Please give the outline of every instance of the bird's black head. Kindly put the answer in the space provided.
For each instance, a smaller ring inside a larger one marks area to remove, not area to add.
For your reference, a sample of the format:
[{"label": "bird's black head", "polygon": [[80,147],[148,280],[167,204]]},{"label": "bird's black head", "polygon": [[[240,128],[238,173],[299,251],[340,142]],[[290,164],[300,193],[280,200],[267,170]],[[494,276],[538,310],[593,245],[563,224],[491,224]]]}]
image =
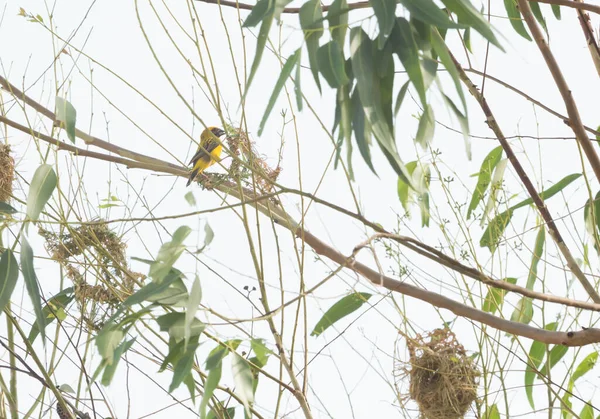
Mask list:
[{"label": "bird's black head", "polygon": [[211,131],[216,137],[220,137],[225,134],[225,131],[219,128],[215,127],[211,127]]}]

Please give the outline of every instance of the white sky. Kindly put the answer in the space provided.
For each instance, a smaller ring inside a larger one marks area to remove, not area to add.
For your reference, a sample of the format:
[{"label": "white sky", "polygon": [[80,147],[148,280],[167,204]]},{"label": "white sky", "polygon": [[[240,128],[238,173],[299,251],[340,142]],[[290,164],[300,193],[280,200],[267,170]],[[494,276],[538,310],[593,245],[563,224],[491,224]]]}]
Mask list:
[{"label": "white sky", "polygon": [[[61,90],[76,107],[78,128],[115,143],[171,162],[186,163],[195,145],[185,133],[196,137],[203,127],[186,108],[156,64],[141,31],[133,2],[6,2],[0,26],[0,70],[13,84],[26,86],[28,94],[53,109],[56,81],[68,80]],[[375,307],[346,318],[318,338],[307,337],[309,356],[319,355],[308,365],[309,401],[316,417],[402,417],[393,388],[394,348],[403,320],[385,294],[347,271],[321,288],[308,302],[307,326],[310,331],[326,309],[352,289],[377,293],[369,302]],[[245,114],[257,148],[275,166],[282,132],[281,109],[287,112],[283,169],[278,182],[292,188],[299,187],[295,128],[299,138],[303,189],[344,208],[356,211],[343,171],[326,168],[332,152],[331,143],[318,118],[328,131],[332,126],[335,94],[325,84],[320,98],[309,70],[302,71],[302,88],[314,111],[296,112],[291,82],[287,84],[290,102],[282,94],[260,139],[255,135],[280,68],[275,54],[266,51],[250,92]],[[186,243],[193,248],[202,244],[204,222],[209,221],[216,237],[199,262],[185,254],[176,266],[192,278],[197,271],[203,287],[203,304],[231,318],[248,318],[257,314],[239,290],[257,285],[243,225],[230,210],[162,223],[143,222],[127,232],[128,256],[151,258],[179,225],[187,224],[195,230]],[[193,211],[185,200],[185,180],[58,154],[60,186],[72,197],[68,178],[80,172],[90,206],[78,210],[88,218],[149,217],[143,199],[154,217]],[[455,178],[446,197],[436,174],[433,180],[432,228],[421,230],[418,209],[402,232],[430,243],[448,245],[435,222],[447,217],[449,236],[454,238],[458,256],[468,233],[477,247],[481,231],[478,222],[470,222],[468,231],[459,231],[457,220],[446,201],[468,202],[482,158],[497,144],[491,140],[473,139],[473,160],[467,161],[461,135],[437,125],[433,147],[442,151],[441,176]],[[516,35],[504,19],[492,19],[507,53],[491,48],[487,71],[564,114],[562,100],[535,46]],[[591,61],[574,11],[563,8],[563,20],[557,23],[547,5],[542,5],[553,35],[549,41],[577,101],[584,123],[593,127],[598,124],[597,109],[598,76]],[[138,2],[141,23],[167,74],[208,125],[218,124],[218,117],[157,21],[150,6],[154,6],[183,54],[198,66],[198,53],[168,14],[162,2]],[[195,2],[213,60],[224,106],[234,122],[240,121],[239,96],[231,56],[241,71],[244,54],[235,10]],[[122,363],[111,386],[103,390],[118,418],[139,418],[170,405],[152,417],[193,417],[198,408],[178,407],[166,392],[132,367],[126,385],[127,364]],[[561,121],[489,80],[485,84],[485,95],[506,135],[573,136]],[[397,226],[396,215],[404,212],[397,198],[395,175],[375,148],[373,157],[380,177],[372,176],[355,147],[353,162],[357,182],[353,184],[366,217],[392,230]],[[567,174],[582,171],[574,141],[514,139],[512,145],[538,187],[551,185]],[[510,403],[511,416],[535,416],[523,392],[523,362],[531,342],[523,338],[516,342],[489,327],[486,331],[497,343],[502,366],[488,368],[507,370],[506,393],[499,392],[499,379],[492,379],[486,403],[497,403],[503,415]],[[523,229],[535,227],[535,213],[522,209],[505,234],[512,239],[500,250],[503,261],[476,247],[478,262],[497,277],[516,276],[524,286],[536,229],[519,236]],[[281,248],[279,254],[268,219],[260,215],[266,278],[272,293],[272,307],[278,300],[278,260],[281,256],[286,301],[296,296],[299,285],[299,269],[290,232],[276,228]],[[479,308],[486,290],[404,251],[402,262],[412,274],[404,279],[463,302],[467,283]],[[305,219],[308,229],[346,254],[367,237],[364,228],[352,220],[313,203]],[[557,217],[575,212],[557,223],[576,257],[582,258],[583,207],[587,192],[581,179],[549,202],[550,212]],[[408,96],[396,121],[398,149],[405,163],[417,156],[430,163],[432,155],[413,146],[418,108]],[[396,300],[417,332],[432,330],[455,317],[447,311],[438,312],[429,305],[397,295]],[[9,143],[14,146],[19,174],[29,181],[41,160],[30,137],[9,128]],[[547,234],[547,264],[539,265],[546,278],[544,292],[563,294],[571,277],[564,273],[555,247]],[[62,43],[41,26],[16,15],[20,7],[48,22],[51,7],[57,35],[65,39],[77,31],[71,42],[99,64],[93,63],[70,48],[72,59],[63,54],[54,68],[53,60]],[[281,41],[285,58],[299,46],[302,39],[297,16],[284,16],[281,28],[270,33],[274,45]],[[166,389],[172,377],[171,372],[157,373],[158,365],[143,358],[149,353],[139,346],[127,358]],[[319,282],[336,265],[316,261],[314,253],[307,248],[303,273],[307,288]],[[256,404],[266,418],[272,416],[277,387],[261,376]],[[480,326],[460,318],[453,328],[468,351],[476,352]],[[56,265],[36,260],[44,295],[48,298],[59,289]],[[492,137],[479,109],[469,97],[471,134]],[[593,383],[598,377],[597,368],[577,383],[576,394],[585,400],[598,399]],[[219,207],[223,201],[213,193],[193,187],[199,210]],[[76,368],[64,361],[54,375],[56,382],[77,386]],[[172,2],[168,7],[181,26],[192,30],[186,2]],[[97,208],[110,193],[133,207],[132,213]],[[439,122],[458,128],[435,93],[431,96]],[[474,34],[473,67],[483,70],[485,44]],[[271,341],[265,323],[242,323],[243,330]],[[233,327],[211,325],[208,330],[224,339],[243,336]],[[295,400],[286,394],[282,409],[290,417],[302,417]],[[245,30],[246,56],[250,67],[257,30]],[[539,326],[554,320],[559,310],[549,305],[544,320],[538,307],[534,322]],[[540,385],[534,391],[537,409],[548,406],[546,386]],[[509,193],[525,197],[509,167],[506,176]],[[29,121],[38,131],[50,130],[49,122],[28,111]],[[24,388],[20,396],[21,407],[29,406],[39,387]],[[287,210],[298,218],[299,199],[288,194],[283,198]],[[578,363],[592,348],[570,350],[564,359],[568,367],[576,354]],[[286,336],[290,338],[296,306],[285,310]],[[172,395],[190,407],[187,390],[183,385]],[[551,379],[564,386],[564,367],[557,367]],[[214,344],[205,341],[197,355],[201,363]],[[502,314],[509,317],[518,298],[511,295]],[[44,255],[42,240],[33,238],[35,255]],[[398,267],[379,250],[387,272]],[[23,122],[23,115],[14,104],[8,116]],[[375,18],[362,22],[369,34],[375,33]],[[20,315],[33,319],[26,296]],[[494,2],[492,15],[505,16],[501,2]],[[561,330],[571,327],[574,311],[569,310]],[[115,76],[128,82],[157,106],[153,106]],[[210,324],[220,320],[201,311],[198,316]],[[99,365],[95,348],[87,371]],[[132,261],[132,269],[146,273],[147,266]],[[295,355],[299,360],[305,344],[299,338]],[[271,358],[267,369],[277,375],[278,364]],[[182,127],[181,131],[160,114],[157,107]],[[441,78],[446,91],[455,94],[445,75]],[[396,92],[407,77],[400,73],[394,87]],[[232,386],[231,376],[225,372],[221,383]],[[20,180],[17,194],[23,195],[28,187]],[[366,251],[359,259],[376,266]],[[222,25],[229,27],[231,53]],[[577,283],[570,292],[585,298]],[[368,14],[351,13],[351,23]],[[589,317],[582,315],[579,325],[589,325]],[[577,413],[583,404],[575,399],[573,408]],[[467,64],[461,49],[456,49],[460,61]],[[397,352],[408,359],[402,342]],[[406,405],[416,418],[415,404]],[[65,354],[75,360],[71,345]],[[599,261],[592,256],[595,274]],[[258,303],[258,291],[250,297]],[[102,405],[100,415],[109,415]],[[594,195],[598,182],[592,181]]]}]

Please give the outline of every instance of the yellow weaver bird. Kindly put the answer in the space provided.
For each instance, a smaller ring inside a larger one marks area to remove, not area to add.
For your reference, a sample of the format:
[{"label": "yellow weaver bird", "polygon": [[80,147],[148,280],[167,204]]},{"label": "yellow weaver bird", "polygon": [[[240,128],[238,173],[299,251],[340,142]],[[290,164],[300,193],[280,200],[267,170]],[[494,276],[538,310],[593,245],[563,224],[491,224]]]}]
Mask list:
[{"label": "yellow weaver bird", "polygon": [[200,137],[200,143],[197,151],[189,163],[192,165],[191,173],[186,186],[189,186],[194,179],[207,168],[212,165],[215,161],[219,161],[219,158],[222,151],[222,144],[219,138],[226,133],[222,129],[215,127],[207,127],[202,133]]}]

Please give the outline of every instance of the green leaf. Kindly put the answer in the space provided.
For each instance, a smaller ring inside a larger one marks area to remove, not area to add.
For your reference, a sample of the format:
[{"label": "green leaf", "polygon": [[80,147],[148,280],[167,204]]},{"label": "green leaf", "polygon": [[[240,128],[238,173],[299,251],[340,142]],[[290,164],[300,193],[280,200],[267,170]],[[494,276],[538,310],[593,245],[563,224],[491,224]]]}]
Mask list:
[{"label": "green leaf", "polygon": [[[340,117],[341,121],[340,126],[340,132],[347,142],[349,150],[351,148],[352,126],[352,103],[350,97],[350,85],[344,85],[339,88],[337,97],[340,107]],[[348,165],[351,166],[351,162],[349,160]]]},{"label": "green leaf", "polygon": [[424,106],[424,111],[419,120],[419,124],[415,140],[425,151],[431,143],[433,139],[435,127],[435,119],[432,107],[429,105]]},{"label": "green leaf", "polygon": [[508,17],[513,28],[517,33],[527,40],[532,41],[532,39],[529,34],[523,23],[521,18],[521,14],[517,7],[516,0],[504,0],[505,7]]},{"label": "green leaf", "polygon": [[198,276],[196,276],[191,289],[185,313],[185,318],[184,337],[186,344],[188,343],[191,335],[191,327],[200,304],[202,296],[202,292],[200,282]]},{"label": "green leaf", "polygon": [[206,369],[210,370],[218,366],[222,361],[230,352],[234,352],[238,347],[242,341],[239,339],[234,339],[224,342],[213,349],[209,354],[205,361]]},{"label": "green leaf", "polygon": [[458,94],[461,100],[464,112],[460,112],[466,117],[467,113],[467,109],[466,102],[457,68],[443,39],[439,32],[436,28],[432,28],[432,47],[442,63],[450,75],[453,81]]},{"label": "green leaf", "polygon": [[[211,409],[206,418],[207,419],[234,419],[235,415],[235,407],[225,408],[221,402],[218,402],[218,405],[212,408]],[[249,418],[246,414],[244,418]]]},{"label": "green leaf", "polygon": [[258,361],[257,365],[261,368],[267,364],[268,358],[273,352],[265,346],[263,339],[252,338],[251,343],[251,347],[255,355],[257,361]]},{"label": "green leaf", "polygon": [[410,12],[411,16],[426,23],[428,23],[439,28],[449,29],[454,28],[462,28],[465,26],[454,23],[450,20],[447,13],[440,9],[433,0],[399,0],[400,3]]},{"label": "green leaf", "polygon": [[589,402],[585,403],[585,404],[581,411],[579,415],[579,419],[594,419],[594,410],[593,405],[591,399]]},{"label": "green leaf", "polygon": [[317,52],[319,48],[319,40],[323,34],[323,19],[321,2],[318,0],[309,0],[301,6],[299,14],[300,25],[304,33],[309,59],[310,68],[319,91],[321,91],[321,87],[318,72],[318,67]]},{"label": "green leaf", "polygon": [[562,358],[568,352],[568,347],[563,345],[556,345],[549,351],[548,358],[546,362],[540,370],[540,374],[547,374]]},{"label": "green leaf", "polygon": [[174,371],[172,381],[169,387],[169,392],[171,393],[181,385],[186,377],[191,373],[191,369],[193,365],[194,361],[195,352],[199,345],[197,340],[193,340],[195,341],[191,341],[185,345],[186,349],[182,357],[175,363],[174,367]]},{"label": "green leaf", "polygon": [[220,361],[215,367],[209,370],[207,378],[204,387],[204,392],[200,406],[199,410],[201,419],[205,419],[207,417],[206,412],[206,408],[216,388],[220,381],[222,373],[222,364]]},{"label": "green leaf", "polygon": [[183,242],[191,232],[191,229],[187,226],[181,226],[173,233],[171,241],[164,243],[161,247],[155,261],[150,265],[149,276],[156,282],[161,282],[170,271],[173,265],[181,255],[185,249]]},{"label": "green leaf", "polygon": [[396,4],[396,0],[369,0],[369,2],[372,7],[378,22],[380,34],[378,48],[382,49],[394,26]]},{"label": "green leaf", "polygon": [[362,104],[360,100],[358,89],[354,89],[351,97],[352,111],[352,125],[358,147],[361,154],[365,162],[374,174],[376,174],[371,158],[370,148],[371,144],[371,128],[369,123],[366,118]]},{"label": "green leaf", "polygon": [[[167,331],[171,339],[178,341],[185,338],[186,318],[185,313],[172,312],[161,316],[156,319],[157,322],[161,331]],[[196,318],[193,318],[190,328],[190,337],[198,336],[205,330],[205,324]]]},{"label": "green leaf", "polygon": [[[490,287],[486,296],[484,302],[482,306],[482,310],[486,312],[492,313],[492,314],[501,309],[503,304],[504,298],[507,292],[506,290],[490,286]],[[510,278],[506,278],[506,282],[508,282],[512,284],[516,284],[517,278],[508,277]]]},{"label": "green leaf", "polygon": [[0,257],[0,314],[2,313],[9,302],[17,282],[19,274],[19,269],[17,261],[12,250],[6,248]]},{"label": "green leaf", "polygon": [[173,272],[167,276],[163,282],[169,281],[168,286],[160,291],[152,292],[146,299],[148,301],[163,305],[172,305],[176,307],[185,307],[188,296],[188,290],[180,276],[176,275],[174,281],[170,276]]},{"label": "green leaf", "polygon": [[4,214],[9,215],[17,213],[18,211],[6,202],[1,202],[0,200],[0,214]]},{"label": "green leaf", "polygon": [[124,333],[121,329],[114,327],[106,327],[101,330],[98,334],[96,338],[96,343],[99,352],[102,357],[103,361],[106,365],[110,365],[113,363],[115,352],[115,350],[124,337]]},{"label": "green leaf", "polygon": [[76,111],[72,104],[67,100],[57,96],[55,99],[56,113],[55,111],[56,120],[61,122],[61,126],[65,128],[68,136],[72,143],[75,143],[75,135],[76,115]]},{"label": "green leaf", "polygon": [[294,89],[298,110],[298,111],[302,111],[303,107],[303,100],[301,86],[301,60],[300,58],[297,62],[296,67],[296,71],[294,81]]},{"label": "green leaf", "polygon": [[[533,393],[533,384],[536,374],[535,370],[538,368],[544,358],[546,351],[546,345],[538,341],[534,341],[531,346],[528,356],[528,364],[525,373],[525,389],[531,408],[535,409],[534,401],[532,391]],[[543,328],[546,330],[555,331],[557,327],[556,321],[548,324]]]},{"label": "green leaf", "polygon": [[244,22],[243,25],[244,28],[253,27],[263,20],[269,13],[273,13],[274,4],[274,0],[259,0],[254,6]]},{"label": "green leaf", "polygon": [[513,209],[509,207],[509,209],[499,214],[490,221],[480,240],[480,247],[488,247],[492,253],[494,252],[498,243],[510,221],[513,214]]},{"label": "green leaf", "polygon": [[37,221],[41,212],[52,194],[57,185],[57,177],[52,167],[46,163],[37,168],[30,185],[27,201],[27,218],[32,221]]},{"label": "green leaf", "polygon": [[410,81],[406,81],[400,89],[397,96],[396,101],[396,103],[394,109],[394,116],[397,116],[409,86]]},{"label": "green leaf", "polygon": [[478,180],[469,205],[467,215],[467,219],[470,218],[472,211],[476,209],[478,205],[483,199],[485,193],[491,181],[493,171],[499,162],[503,152],[502,146],[498,146],[490,151],[483,161],[479,171]]},{"label": "green leaf", "polygon": [[463,39],[465,46],[470,53],[473,54],[472,46],[471,41],[471,28],[469,27],[465,29],[463,35]]},{"label": "green leaf", "polygon": [[235,392],[240,398],[248,414],[250,405],[254,402],[253,381],[250,366],[246,360],[236,353],[233,353],[231,363],[233,379],[236,386]]},{"label": "green leaf", "polygon": [[348,26],[348,14],[349,10],[346,0],[334,0],[330,6],[327,15],[327,19],[329,22],[329,27],[331,34],[331,38],[339,44],[337,45],[344,45],[345,38]]},{"label": "green leaf", "polygon": [[194,206],[194,208],[197,204],[194,194],[191,190],[190,192],[187,192],[184,197],[190,206]]},{"label": "green leaf", "polygon": [[176,280],[181,279],[179,274],[171,272],[160,282],[151,282],[147,284],[130,296],[123,302],[123,306],[130,307],[136,304],[139,304],[145,301],[157,301],[150,298],[163,294]]},{"label": "green leaf", "polygon": [[442,0],[443,4],[458,17],[459,22],[460,22],[471,27],[481,34],[486,39],[502,50],[503,49],[493,32],[489,23],[481,12],[480,12],[473,6],[469,0]]},{"label": "green leaf", "polygon": [[[399,199],[405,211],[408,211],[410,194],[410,189],[409,185],[400,178],[399,177],[397,184],[397,191]],[[406,168],[412,178],[412,175],[417,165],[417,161],[413,161],[406,164]]]},{"label": "green leaf", "polygon": [[106,386],[110,385],[116,371],[117,366],[121,358],[124,354],[132,345],[135,342],[136,338],[134,338],[127,341],[123,341],[114,351],[114,357],[115,361],[110,364],[106,365],[101,381],[102,385]]},{"label": "green leaf", "polygon": [[570,379],[571,382],[573,383],[594,368],[598,359],[598,352],[592,352],[583,359],[576,368]]},{"label": "green leaf", "polygon": [[532,260],[529,272],[528,279],[526,286],[527,289],[533,290],[534,285],[537,278],[538,265],[542,255],[545,241],[545,229],[543,223],[539,228],[535,243],[534,251],[532,256]]},{"label": "green leaf", "polygon": [[500,416],[498,408],[496,404],[493,404],[487,408],[483,416],[483,419],[500,419]]},{"label": "green leaf", "polygon": [[[419,56],[419,52],[413,35],[413,31],[410,23],[405,18],[397,18],[395,26],[392,33],[391,42],[393,43],[394,51],[398,56],[408,75],[410,80],[417,91],[423,107],[427,106],[426,97],[426,92]],[[399,107],[397,103],[397,108]]]},{"label": "green leaf", "polygon": [[328,309],[311,332],[311,336],[319,336],[320,334],[339,320],[359,309],[372,295],[372,294],[362,292],[362,293],[356,292],[345,296]]},{"label": "green leaf", "polygon": [[357,84],[359,95],[365,114],[367,120],[384,154],[398,175],[403,178],[406,182],[410,182],[404,164],[398,154],[391,127],[387,124],[380,94],[380,82],[377,76],[374,59],[373,43],[362,29],[357,27],[351,29],[350,44],[352,65],[354,74],[357,80]]},{"label": "green leaf", "polygon": [[556,4],[553,4],[551,5],[553,13],[557,20],[561,20],[561,11],[560,6]]},{"label": "green leaf", "polygon": [[275,86],[271,95],[266,109],[264,113],[261,121],[259,126],[258,135],[262,135],[265,125],[270,114],[285,83],[290,76],[292,71],[296,65],[300,57],[301,49],[299,49],[287,59],[277,80]]},{"label": "green leaf", "polygon": [[[577,179],[583,175],[580,173],[576,173],[565,176],[558,182],[549,188],[540,193],[539,196],[544,200],[548,199],[555,195],[567,186]],[[530,205],[534,201],[530,198],[528,198],[511,207],[513,210]]]},{"label": "green leaf", "polygon": [[511,316],[511,321],[520,322],[518,323],[528,324],[532,321],[533,317],[533,306],[531,298],[526,297],[522,297],[518,302]]},{"label": "green leaf", "polygon": [[347,84],[350,80],[346,74],[345,69],[345,62],[342,49],[336,40],[332,40],[318,49],[317,54],[317,61],[319,70],[325,79],[332,88],[338,88]]},{"label": "green leaf", "polygon": [[26,288],[33,306],[34,312],[36,316],[36,324],[41,332],[42,340],[45,346],[45,328],[46,322],[42,307],[38,279],[35,272],[34,263],[34,256],[33,251],[26,238],[23,234],[21,237],[21,251],[20,258],[21,268],[25,282]]},{"label": "green leaf", "polygon": [[[43,308],[44,324],[42,328],[46,327],[53,322],[56,317],[63,321],[66,317],[66,314],[64,310],[69,303],[74,299],[73,291],[75,290],[71,287],[60,292],[53,296]],[[29,342],[33,343],[40,332],[40,327],[37,322],[33,324],[28,337]]]},{"label": "green leaf", "polygon": [[257,71],[269,36],[270,29],[272,25],[274,18],[274,14],[270,14],[263,18],[257,39],[257,44],[254,57],[251,68],[247,83],[246,84],[246,89],[243,98],[244,100],[250,88],[250,86]]},{"label": "green leaf", "polygon": [[545,19],[540,8],[540,6],[538,2],[530,1],[529,4],[533,14],[537,20],[543,28],[547,35],[548,31]]}]

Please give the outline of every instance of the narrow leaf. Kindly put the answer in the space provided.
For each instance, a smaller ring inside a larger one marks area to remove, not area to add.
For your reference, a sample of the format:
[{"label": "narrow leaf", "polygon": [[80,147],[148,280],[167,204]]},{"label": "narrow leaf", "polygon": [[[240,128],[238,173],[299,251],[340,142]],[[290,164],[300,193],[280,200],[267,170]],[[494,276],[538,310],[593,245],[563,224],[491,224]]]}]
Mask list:
[{"label": "narrow leaf", "polygon": [[[529,403],[532,409],[535,409],[533,394],[533,384],[536,374],[535,370],[537,369],[543,360],[546,352],[546,345],[538,341],[534,341],[531,346],[528,356],[528,364],[525,373],[525,388]],[[545,330],[555,331],[557,327],[556,321],[545,325]]]},{"label": "narrow leaf", "polygon": [[[580,173],[575,173],[566,176],[558,182],[549,188],[545,190],[539,194],[542,199],[546,200],[557,194],[559,192],[574,181],[583,175]],[[514,210],[532,204],[533,200],[530,198],[528,198],[510,208]]]},{"label": "narrow leaf", "polygon": [[485,193],[491,181],[493,171],[500,160],[503,152],[502,146],[498,146],[491,151],[484,159],[481,165],[478,177],[478,180],[469,205],[467,215],[467,219],[469,219],[473,210],[477,208],[478,204],[482,201]]},{"label": "narrow leaf", "polygon": [[301,6],[299,14],[300,25],[304,33],[309,59],[310,68],[319,91],[321,91],[321,87],[318,72],[318,66],[317,53],[319,46],[319,40],[323,34],[323,18],[321,2],[318,0],[309,0]]},{"label": "narrow leaf", "polygon": [[469,161],[472,157],[471,144],[471,140],[469,134],[470,133],[468,119],[465,114],[462,113],[451,99],[446,94],[442,93],[444,99],[446,103],[453,112],[461,127],[462,132],[465,145],[465,150]]},{"label": "narrow leaf", "polygon": [[67,100],[57,96],[55,99],[56,113],[55,111],[56,120],[61,122],[61,124],[66,130],[68,138],[70,139],[72,143],[75,143],[75,135],[76,115],[76,111],[72,104]]},{"label": "narrow leaf", "polygon": [[124,354],[132,345],[135,342],[136,338],[134,338],[127,341],[124,341],[115,349],[114,354],[115,361],[110,364],[106,365],[101,381],[102,385],[106,386],[110,385],[116,371],[119,361]]},{"label": "narrow leaf", "polygon": [[[486,312],[492,313],[492,314],[501,309],[503,304],[504,298],[507,292],[506,290],[494,287],[490,287],[486,296],[484,302],[482,306],[482,310]],[[508,282],[512,284],[516,284],[517,278],[506,278],[506,282]]]},{"label": "narrow leaf", "polygon": [[206,419],[206,408],[216,388],[220,381],[222,373],[222,364],[220,363],[212,369],[210,369],[204,386],[204,393],[201,401],[199,410],[201,419]]},{"label": "narrow leaf", "polygon": [[273,12],[274,0],[259,0],[252,8],[251,12],[247,17],[242,26],[246,28],[255,26],[263,20],[268,14]]},{"label": "narrow leaf", "polygon": [[454,23],[450,20],[447,13],[440,9],[433,0],[398,0],[410,13],[414,18],[430,24],[439,28],[449,29],[454,28],[462,28],[465,26]]},{"label": "narrow leaf", "polygon": [[334,0],[330,6],[327,15],[327,19],[329,22],[329,27],[331,34],[331,38],[336,41],[340,45],[344,45],[345,38],[348,26],[348,15],[349,9],[347,4],[347,0]]},{"label": "narrow leaf", "polygon": [[41,212],[52,194],[57,185],[57,177],[52,167],[46,163],[37,168],[30,185],[27,201],[27,218],[33,221],[37,221]]},{"label": "narrow leaf", "polygon": [[574,373],[572,375],[570,381],[574,383],[576,381],[584,375],[594,368],[598,359],[598,352],[592,352],[583,359],[576,368]]},{"label": "narrow leaf", "polygon": [[511,316],[511,321],[520,322],[518,323],[528,324],[532,321],[533,317],[533,306],[531,298],[526,297],[522,297],[518,302]]},{"label": "narrow leaf", "polygon": [[285,83],[290,76],[292,71],[296,65],[300,57],[301,48],[299,49],[287,59],[283,67],[278,79],[276,83],[261,121],[259,126],[258,135],[262,135],[263,130],[267,120]]},{"label": "narrow leaf", "polygon": [[394,26],[395,16],[396,0],[369,0],[369,2],[372,7],[378,22],[380,35],[378,49],[382,49]]},{"label": "narrow leaf", "polygon": [[419,52],[413,35],[413,31],[410,23],[405,18],[397,18],[391,40],[393,43],[394,51],[398,56],[419,96],[421,102],[424,107],[427,105],[426,100],[426,92],[419,56]]},{"label": "narrow leaf", "polygon": [[371,158],[370,145],[371,147],[371,136],[372,134],[369,122],[367,121],[362,104],[360,100],[358,89],[354,89],[351,97],[352,111],[352,125],[357,144],[360,152],[365,162],[374,174],[376,174]]},{"label": "narrow leaf", "polygon": [[438,57],[452,78],[453,81],[458,94],[461,100],[464,112],[461,113],[466,117],[467,113],[467,109],[466,102],[461,83],[458,71],[446,45],[444,40],[436,28],[432,28],[432,46]]},{"label": "narrow leaf", "polygon": [[[44,329],[58,317],[60,321],[66,318],[65,308],[74,299],[74,289],[70,287],[53,296],[43,308],[42,312],[44,317],[44,324],[41,329]],[[37,322],[33,324],[28,337],[29,342],[33,343],[38,334],[40,334],[40,327]]]},{"label": "narrow leaf", "polygon": [[523,23],[520,12],[517,7],[516,0],[504,0],[505,7],[508,17],[513,28],[517,33],[527,40],[532,41],[532,39],[529,34]]},{"label": "narrow leaf", "polygon": [[368,293],[353,293],[344,297],[341,299],[328,309],[311,332],[311,336],[319,336],[320,334],[339,320],[359,309],[372,295]]},{"label": "narrow leaf", "polygon": [[[161,331],[167,331],[171,339],[178,341],[185,338],[185,313],[172,312],[161,316],[156,319]],[[190,337],[198,336],[205,330],[205,324],[196,318],[193,318],[190,327]]]},{"label": "narrow leaf", "polygon": [[360,28],[351,28],[350,44],[352,65],[354,74],[357,80],[360,102],[362,103],[366,118],[369,122],[371,128],[384,154],[398,175],[403,178],[406,182],[410,183],[404,164],[398,154],[392,131],[387,123],[380,94],[380,84],[376,74],[376,70],[374,60],[373,43],[365,32]]},{"label": "narrow leaf", "polygon": [[152,277],[153,281],[159,282],[163,280],[168,273],[170,272],[173,265],[178,259],[185,249],[183,242],[191,232],[191,229],[187,226],[181,226],[173,233],[171,241],[164,243],[161,247],[155,260],[151,265],[149,271],[149,276]]},{"label": "narrow leaf", "polygon": [[13,214],[17,213],[18,211],[6,202],[1,202],[0,200],[0,214],[12,215]]},{"label": "narrow leaf", "polygon": [[487,408],[483,416],[483,419],[500,419],[500,416],[498,408],[496,404],[493,404]]},{"label": "narrow leaf", "polygon": [[410,81],[406,81],[400,89],[397,96],[396,101],[396,103],[394,109],[394,116],[397,116],[409,86]]},{"label": "narrow leaf", "polygon": [[529,272],[528,279],[526,286],[527,289],[533,290],[534,285],[537,278],[538,265],[542,255],[545,241],[545,229],[543,223],[539,228],[536,238],[532,260]]},{"label": "narrow leaf", "polygon": [[427,149],[433,139],[435,127],[435,119],[432,107],[429,105],[424,106],[424,111],[419,120],[419,124],[415,140],[425,151]]},{"label": "narrow leaf", "polygon": [[561,18],[561,11],[560,6],[556,4],[553,4],[551,5],[553,13],[557,20],[560,20]]},{"label": "narrow leaf", "polygon": [[186,349],[182,357],[175,363],[173,376],[172,381],[169,387],[169,392],[171,393],[181,385],[186,377],[191,373],[191,369],[193,365],[194,361],[195,352],[199,345],[197,340],[194,340],[185,345]]},{"label": "narrow leaf", "polygon": [[441,0],[444,5],[458,17],[459,22],[460,22],[471,27],[480,33],[483,37],[502,50],[502,47],[493,32],[488,21],[486,19],[481,12],[480,12],[473,6],[469,0]]},{"label": "narrow leaf", "polygon": [[568,347],[563,345],[556,345],[549,351],[548,358],[546,362],[540,370],[540,373],[545,375],[549,373],[552,368],[560,361],[568,351]]},{"label": "narrow leaf", "polygon": [[233,377],[235,385],[236,385],[235,392],[240,398],[245,408],[248,413],[250,405],[253,403],[254,398],[252,373],[248,362],[237,353],[233,353],[231,364]]},{"label": "narrow leaf", "polygon": [[34,256],[32,248],[23,234],[21,237],[21,252],[20,256],[21,268],[25,282],[26,288],[33,306],[34,312],[36,316],[36,323],[41,333],[43,343],[45,344],[45,328],[46,322],[42,307],[38,279],[35,272],[34,265]]},{"label": "narrow leaf", "polygon": [[325,79],[332,88],[338,88],[345,85],[350,81],[345,71],[345,60],[341,46],[334,39],[318,49],[317,54],[317,59],[319,70]]},{"label": "narrow leaf", "polygon": [[6,248],[0,257],[0,314],[2,313],[9,302],[17,282],[19,274],[19,269],[17,261],[12,250]]},{"label": "narrow leaf", "polygon": [[268,39],[269,34],[274,18],[274,14],[268,14],[262,21],[258,36],[257,37],[257,44],[253,61],[247,83],[246,84],[246,88],[243,99],[244,97],[244,100],[250,88],[250,86],[257,71]]},{"label": "narrow leaf", "polygon": [[200,304],[202,296],[202,292],[200,282],[198,276],[196,276],[191,289],[185,313],[185,322],[184,337],[186,345],[189,341],[191,334],[191,327]]},{"label": "narrow leaf", "polygon": [[497,245],[505,230],[509,223],[513,213],[513,209],[509,209],[494,217],[489,223],[480,240],[480,246],[489,248],[491,252],[494,252]]}]

